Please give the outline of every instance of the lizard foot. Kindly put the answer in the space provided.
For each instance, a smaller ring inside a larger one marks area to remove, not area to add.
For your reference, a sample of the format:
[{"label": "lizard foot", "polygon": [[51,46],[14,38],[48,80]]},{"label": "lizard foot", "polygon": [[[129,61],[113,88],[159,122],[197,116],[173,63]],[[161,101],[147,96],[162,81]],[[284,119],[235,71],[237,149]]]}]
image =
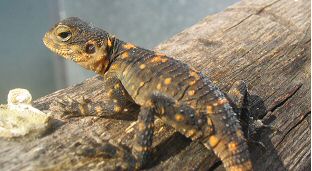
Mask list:
[{"label": "lizard foot", "polygon": [[68,96],[65,96],[64,99],[59,99],[61,98],[56,99],[55,101],[50,104],[50,110],[59,113],[61,113],[61,117],[64,118],[69,118],[73,117],[86,116],[90,115],[88,111],[89,107],[87,106],[90,104],[90,100],[83,96],[77,99],[77,100],[72,98]]},{"label": "lizard foot", "polygon": [[259,116],[253,116],[251,113],[250,100],[250,95],[248,91],[248,87],[246,82],[241,80],[239,80],[234,83],[228,92],[227,95],[234,109],[234,110],[238,115],[239,120],[244,132],[246,139],[251,142],[259,145],[265,148],[263,143],[253,140],[254,135],[256,135],[259,130],[264,129],[269,129],[275,131],[273,132],[279,131],[274,128],[274,127],[270,125],[264,124],[262,120],[256,118]]}]

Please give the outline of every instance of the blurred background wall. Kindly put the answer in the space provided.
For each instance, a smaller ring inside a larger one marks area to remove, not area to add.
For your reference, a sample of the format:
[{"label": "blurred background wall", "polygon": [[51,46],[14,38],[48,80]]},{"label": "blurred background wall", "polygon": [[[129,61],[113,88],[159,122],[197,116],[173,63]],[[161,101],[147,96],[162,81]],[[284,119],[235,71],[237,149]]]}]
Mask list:
[{"label": "blurred background wall", "polygon": [[228,6],[238,1],[238,0],[160,0],[62,0],[29,0],[25,1],[11,0],[1,0],[0,3],[0,89],[0,103],[5,103],[8,90],[19,87],[25,88],[31,91],[34,99],[45,95],[57,90],[80,82],[94,74],[81,68],[77,65],[57,57],[44,47],[41,40],[43,35],[54,23],[63,18],[71,16],[77,16],[85,20],[114,34],[121,39],[125,40],[146,48],[152,48],[161,42],[167,39],[186,28],[194,24],[207,15],[221,11]]}]

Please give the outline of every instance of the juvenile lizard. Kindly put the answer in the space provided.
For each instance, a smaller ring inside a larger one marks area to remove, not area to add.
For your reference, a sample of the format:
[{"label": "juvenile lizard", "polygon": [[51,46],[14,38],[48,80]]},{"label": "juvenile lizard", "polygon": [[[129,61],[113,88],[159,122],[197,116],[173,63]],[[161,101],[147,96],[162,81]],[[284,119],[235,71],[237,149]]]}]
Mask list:
[{"label": "juvenile lizard", "polygon": [[[135,136],[132,149],[132,153],[136,160],[136,169],[144,167],[150,155],[153,139],[153,128],[154,116],[158,117],[184,135],[195,141],[200,141],[208,148],[213,150],[216,155],[221,159],[226,170],[237,171],[252,170],[252,164],[249,155],[247,144],[239,123],[238,118],[226,97],[208,78],[188,65],[165,55],[149,50],[144,49],[118,39],[101,29],[90,26],[85,22],[76,17],[72,17],[63,20],[58,23],[47,32],[43,39],[44,43],[49,49],[57,54],[73,61],[85,68],[93,71],[107,79],[111,87],[108,93],[114,101],[134,102],[140,106],[140,110],[137,123],[135,130]],[[240,106],[243,102],[243,95],[236,89],[232,89],[233,99],[237,99]],[[84,114],[90,110],[97,110],[94,106],[90,105],[82,110]],[[123,110],[122,106],[115,105],[114,111],[118,113]]]}]

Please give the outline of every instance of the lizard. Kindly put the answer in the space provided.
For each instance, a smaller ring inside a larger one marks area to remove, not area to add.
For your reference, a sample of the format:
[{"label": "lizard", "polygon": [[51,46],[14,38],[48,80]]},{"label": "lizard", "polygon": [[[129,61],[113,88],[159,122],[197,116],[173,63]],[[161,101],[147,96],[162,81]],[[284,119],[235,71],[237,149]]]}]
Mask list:
[{"label": "lizard", "polygon": [[[235,112],[231,104],[234,103],[238,106],[242,107],[245,95],[243,89],[246,88],[242,83],[233,88],[229,98],[206,76],[189,65],[166,55],[136,46],[131,43],[123,41],[103,30],[99,28],[91,26],[86,22],[76,17],[69,17],[58,22],[44,35],[43,42],[48,49],[64,58],[75,62],[84,68],[92,71],[104,77],[107,83],[112,83],[108,87],[108,94],[114,102],[118,102],[121,104],[132,103],[139,105],[140,109],[135,130],[135,135],[132,148],[132,154],[135,159],[135,169],[139,169],[144,168],[151,154],[152,149],[154,122],[154,118],[157,117],[187,137],[204,144],[207,148],[212,150],[221,160],[226,170],[233,171],[245,171],[252,170],[252,165],[246,139],[242,130],[239,120],[240,111]],[[100,111],[98,106],[90,105],[80,105],[81,113],[96,112]],[[121,105],[116,104],[113,109],[117,113],[124,111]]]}]

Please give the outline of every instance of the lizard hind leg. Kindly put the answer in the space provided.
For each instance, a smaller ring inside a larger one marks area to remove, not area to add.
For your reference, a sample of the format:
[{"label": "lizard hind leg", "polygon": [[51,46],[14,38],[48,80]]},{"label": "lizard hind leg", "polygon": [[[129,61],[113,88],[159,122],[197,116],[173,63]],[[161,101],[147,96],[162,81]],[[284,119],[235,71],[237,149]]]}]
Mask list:
[{"label": "lizard hind leg", "polygon": [[150,156],[152,149],[151,150],[153,139],[154,125],[154,121],[155,109],[150,102],[147,102],[145,106],[141,106],[140,111],[138,117],[137,124],[135,128],[135,136],[132,149],[132,153],[134,156],[136,160],[136,168],[138,169],[144,167],[150,157]]},{"label": "lizard hind leg", "polygon": [[247,84],[244,80],[239,80],[235,82],[234,83],[230,89],[227,94],[227,96],[235,112],[238,116],[239,121],[243,131],[249,143],[253,143],[258,145],[265,149],[265,145],[261,142],[255,141],[252,137],[256,132],[256,130],[263,128],[273,128],[269,125],[262,124],[262,120],[256,118],[251,116],[251,113],[249,105],[250,96],[248,90]]}]

